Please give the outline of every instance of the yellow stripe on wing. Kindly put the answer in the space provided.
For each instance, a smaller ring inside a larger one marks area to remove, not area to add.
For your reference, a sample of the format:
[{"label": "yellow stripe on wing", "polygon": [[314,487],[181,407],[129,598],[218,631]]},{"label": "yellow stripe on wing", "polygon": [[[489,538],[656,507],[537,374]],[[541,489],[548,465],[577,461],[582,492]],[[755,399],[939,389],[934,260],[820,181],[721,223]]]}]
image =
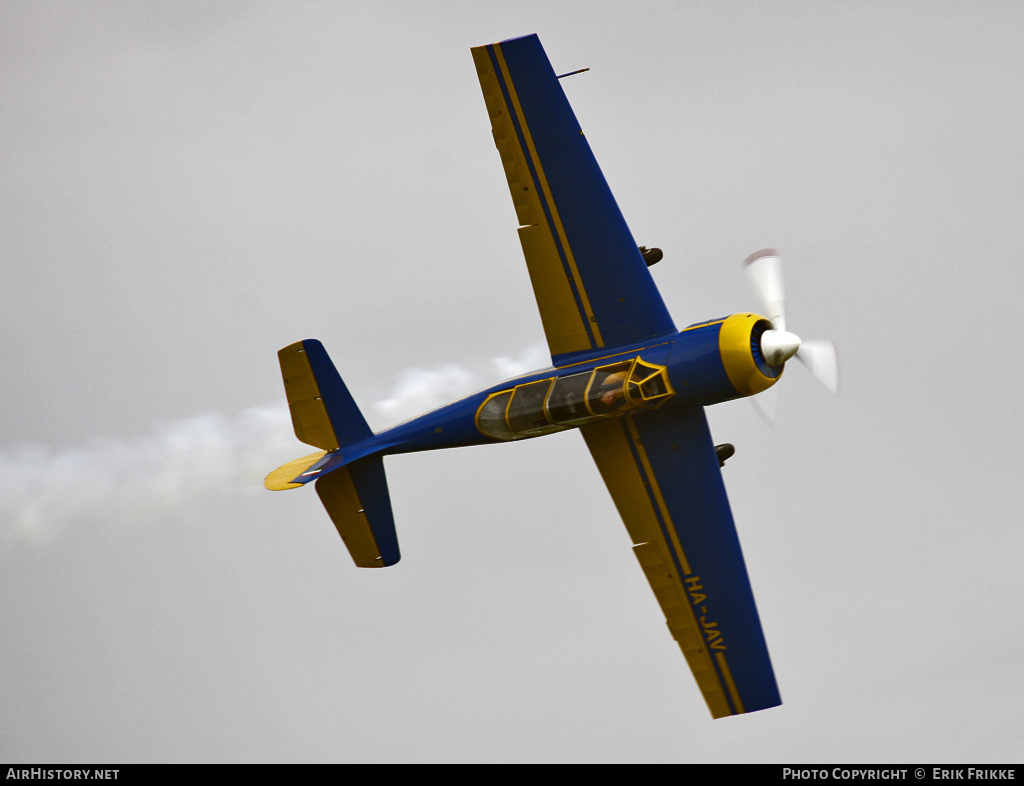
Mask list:
[{"label": "yellow stripe on wing", "polygon": [[[631,416],[586,424],[580,429],[631,538],[634,544],[634,553],[666,618],[667,625],[683,653],[713,717],[717,718],[734,714],[726,695],[726,688],[715,668],[678,568],[669,551],[674,551],[684,573],[689,574],[690,570],[659,486]],[[659,520],[659,514],[673,542],[670,547]],[[729,693],[736,699],[734,684]]]},{"label": "yellow stripe on wing", "polygon": [[557,249],[551,227],[545,218],[540,188],[535,182],[527,161],[527,156],[514,125],[515,111],[508,105],[487,45],[471,49],[492,128],[492,135],[498,151],[520,227],[518,233],[551,355],[566,354],[592,348],[586,325]]},{"label": "yellow stripe on wing", "polygon": [[518,99],[514,84],[503,55],[500,44],[495,44],[493,48],[501,71],[527,146],[527,151],[535,170],[554,224],[553,230],[557,234],[563,250],[584,312],[581,316],[588,322],[594,338],[593,348],[589,344],[581,349],[600,348],[604,346],[598,323],[591,306],[581,277],[551,192],[532,138],[526,118]]},{"label": "yellow stripe on wing", "polygon": [[678,558],[684,574],[689,576],[692,572],[687,560],[671,517],[650,462],[644,449],[632,415],[628,415],[624,420],[637,453],[640,458],[644,471],[671,539],[673,548]]},{"label": "yellow stripe on wing", "polygon": [[727,663],[725,653],[718,650],[716,653],[716,659],[723,675],[730,695],[733,701],[737,714],[745,713],[744,705],[741,699]]},{"label": "yellow stripe on wing", "polygon": [[592,348],[582,315],[567,279],[551,233],[546,223],[536,225],[521,226],[518,230],[520,240],[551,355],[567,354]]}]

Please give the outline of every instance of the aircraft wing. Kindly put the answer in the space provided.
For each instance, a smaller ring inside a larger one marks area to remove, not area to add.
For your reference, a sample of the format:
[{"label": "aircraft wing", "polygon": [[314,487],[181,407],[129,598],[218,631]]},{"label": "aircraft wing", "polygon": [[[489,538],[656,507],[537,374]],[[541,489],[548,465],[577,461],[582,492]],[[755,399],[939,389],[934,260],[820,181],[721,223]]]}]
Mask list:
[{"label": "aircraft wing", "polygon": [[638,341],[672,332],[676,329],[536,34],[471,49],[520,227],[519,234],[554,365],[570,363],[577,354]]},{"label": "aircraft wing", "polygon": [[781,703],[709,429],[702,407],[689,406],[604,420],[580,428],[633,541],[635,553],[667,619],[668,626],[682,650],[714,718],[764,709]]}]

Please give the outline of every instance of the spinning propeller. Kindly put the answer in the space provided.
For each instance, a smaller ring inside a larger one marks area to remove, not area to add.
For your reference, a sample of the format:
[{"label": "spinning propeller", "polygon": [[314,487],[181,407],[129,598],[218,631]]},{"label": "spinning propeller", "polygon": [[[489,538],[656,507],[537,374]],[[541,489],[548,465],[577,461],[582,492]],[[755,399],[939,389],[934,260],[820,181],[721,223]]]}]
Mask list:
[{"label": "spinning propeller", "polygon": [[838,394],[838,360],[835,345],[828,340],[804,341],[786,329],[783,278],[781,261],[775,250],[765,249],[750,255],[744,262],[748,276],[764,307],[764,313],[772,322],[772,328],[761,335],[761,348],[767,362],[772,365],[780,365],[795,355],[821,383],[834,394]]}]

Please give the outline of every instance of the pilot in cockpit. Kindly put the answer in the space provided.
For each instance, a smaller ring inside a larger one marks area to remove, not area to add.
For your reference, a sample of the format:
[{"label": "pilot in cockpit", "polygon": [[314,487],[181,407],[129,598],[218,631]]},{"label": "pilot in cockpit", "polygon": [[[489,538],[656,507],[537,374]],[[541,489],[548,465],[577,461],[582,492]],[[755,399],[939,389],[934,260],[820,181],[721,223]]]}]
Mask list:
[{"label": "pilot in cockpit", "polygon": [[625,382],[629,370],[609,374],[602,382],[597,392],[599,400],[605,412],[612,412],[623,408],[626,404],[624,394]]}]

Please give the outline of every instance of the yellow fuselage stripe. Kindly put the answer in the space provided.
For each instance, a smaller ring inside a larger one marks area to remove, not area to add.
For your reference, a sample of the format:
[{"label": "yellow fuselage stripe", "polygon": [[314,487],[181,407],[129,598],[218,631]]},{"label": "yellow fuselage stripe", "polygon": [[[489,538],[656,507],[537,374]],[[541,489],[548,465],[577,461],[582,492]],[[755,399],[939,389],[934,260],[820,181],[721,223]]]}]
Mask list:
[{"label": "yellow fuselage stripe", "polygon": [[542,190],[555,226],[552,228],[557,232],[584,310],[586,320],[593,334],[596,348],[605,347],[599,327],[588,299],[583,282],[570,247],[533,141],[512,80],[506,64],[499,44],[494,44],[494,51],[513,105],[512,109],[516,113],[528,150],[524,151],[531,159],[540,182],[539,185]]},{"label": "yellow fuselage stripe", "polygon": [[721,319],[713,320],[709,322],[701,323],[689,326],[679,332],[685,332],[690,330],[694,330],[699,328],[708,327],[715,325],[724,323],[728,318],[723,318]]}]

